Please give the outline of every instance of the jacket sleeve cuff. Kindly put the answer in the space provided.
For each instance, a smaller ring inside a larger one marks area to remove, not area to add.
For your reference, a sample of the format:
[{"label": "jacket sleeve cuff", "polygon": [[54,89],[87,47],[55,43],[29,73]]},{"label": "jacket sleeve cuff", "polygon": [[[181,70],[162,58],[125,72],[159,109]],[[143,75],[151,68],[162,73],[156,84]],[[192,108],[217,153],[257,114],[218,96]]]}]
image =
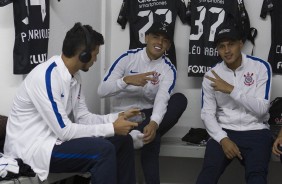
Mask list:
[{"label": "jacket sleeve cuff", "polygon": [[117,120],[119,113],[112,113],[111,115],[110,113],[109,119],[109,123],[112,124]]},{"label": "jacket sleeve cuff", "polygon": [[219,143],[220,145],[220,142],[223,138],[228,137],[226,132],[225,131],[221,131],[223,132],[218,133],[213,139]]},{"label": "jacket sleeve cuff", "polygon": [[120,89],[123,89],[127,87],[129,85],[125,83],[123,79],[125,77],[122,78],[117,80],[117,84]]},{"label": "jacket sleeve cuff", "polygon": [[109,124],[105,124],[101,125],[101,131],[104,132],[104,136],[107,137],[111,137],[115,135],[114,128],[113,124],[111,123],[107,123]]},{"label": "jacket sleeve cuff", "polygon": [[161,119],[157,117],[152,115],[151,117],[151,121],[153,121],[157,123],[158,125],[159,126],[161,122]]},{"label": "jacket sleeve cuff", "polygon": [[239,98],[241,94],[241,90],[237,87],[234,86],[234,88],[230,94],[230,97],[234,99],[238,99]]}]

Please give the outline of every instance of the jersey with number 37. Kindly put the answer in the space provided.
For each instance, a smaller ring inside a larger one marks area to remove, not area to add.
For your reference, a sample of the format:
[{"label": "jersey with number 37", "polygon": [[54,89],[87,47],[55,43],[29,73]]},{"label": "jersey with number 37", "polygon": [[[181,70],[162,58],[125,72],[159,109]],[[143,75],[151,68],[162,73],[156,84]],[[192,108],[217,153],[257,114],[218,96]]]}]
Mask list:
[{"label": "jersey with number 37", "polygon": [[[123,0],[123,2],[118,18],[117,22],[120,24],[123,29],[126,27],[127,22],[129,22],[130,30],[130,49],[141,48],[145,46],[145,35],[146,31],[150,28],[153,23],[159,21],[166,22],[172,25],[173,29],[175,26],[175,22],[177,15],[178,15],[182,22],[185,23],[187,19],[186,14],[186,6],[184,0]],[[173,43],[171,47],[167,54],[167,55],[174,65],[176,65],[175,47]],[[172,33],[174,35],[174,29]],[[173,38],[173,35],[170,36]]]},{"label": "jersey with number 37", "polygon": [[189,41],[189,48],[188,71],[188,76],[192,76],[199,77],[203,76],[208,70],[218,62],[222,60],[221,59],[214,43],[214,39],[217,28],[222,25],[227,15],[231,15],[236,18],[243,16],[248,16],[244,6],[243,0],[189,0],[188,4],[189,20],[189,24],[191,25],[191,29]]}]

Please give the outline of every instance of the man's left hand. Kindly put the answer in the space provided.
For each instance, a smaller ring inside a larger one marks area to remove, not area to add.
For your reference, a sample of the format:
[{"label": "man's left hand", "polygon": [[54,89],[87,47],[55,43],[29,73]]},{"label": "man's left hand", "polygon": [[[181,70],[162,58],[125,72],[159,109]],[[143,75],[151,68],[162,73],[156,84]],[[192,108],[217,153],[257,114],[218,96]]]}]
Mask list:
[{"label": "man's left hand", "polygon": [[234,88],[235,87],[231,85],[219,77],[215,71],[213,70],[211,70],[211,71],[215,77],[216,78],[213,78],[209,76],[206,75],[205,78],[206,78],[213,82],[211,85],[214,89],[215,91],[219,91],[225,93],[230,94]]},{"label": "man's left hand", "polygon": [[243,158],[239,149],[237,145],[227,137],[226,137],[224,138],[220,141],[220,143],[221,145],[224,152],[224,153],[228,159],[232,159],[236,157],[238,157],[241,161]]},{"label": "man's left hand", "polygon": [[150,121],[150,123],[144,127],[143,134],[144,132],[144,139],[143,137],[144,144],[147,144],[153,141],[156,135],[156,132],[158,128],[158,124],[154,121]]}]

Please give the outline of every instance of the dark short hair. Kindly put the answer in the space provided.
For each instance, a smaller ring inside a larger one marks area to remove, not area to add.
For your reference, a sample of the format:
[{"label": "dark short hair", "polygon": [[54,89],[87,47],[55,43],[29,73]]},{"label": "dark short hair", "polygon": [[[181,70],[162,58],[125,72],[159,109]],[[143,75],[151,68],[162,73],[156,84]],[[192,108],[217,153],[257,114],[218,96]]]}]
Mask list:
[{"label": "dark short hair", "polygon": [[67,32],[63,42],[62,52],[65,56],[69,58],[74,56],[80,51],[86,47],[86,37],[85,32],[82,27],[83,26],[88,30],[90,39],[90,52],[94,50],[95,50],[96,47],[104,44],[104,40],[103,35],[92,29],[92,27],[88,25],[82,25],[82,24],[78,22]]}]

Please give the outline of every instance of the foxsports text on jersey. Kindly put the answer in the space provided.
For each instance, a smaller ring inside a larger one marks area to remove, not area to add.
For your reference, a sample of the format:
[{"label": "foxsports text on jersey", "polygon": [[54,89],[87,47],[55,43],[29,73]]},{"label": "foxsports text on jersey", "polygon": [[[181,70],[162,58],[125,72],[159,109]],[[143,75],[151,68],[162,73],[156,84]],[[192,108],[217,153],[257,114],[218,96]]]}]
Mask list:
[{"label": "foxsports text on jersey", "polygon": [[191,65],[189,66],[188,67],[188,73],[192,73],[197,74],[195,73],[200,74],[204,74],[212,68],[210,67],[198,65]]}]

